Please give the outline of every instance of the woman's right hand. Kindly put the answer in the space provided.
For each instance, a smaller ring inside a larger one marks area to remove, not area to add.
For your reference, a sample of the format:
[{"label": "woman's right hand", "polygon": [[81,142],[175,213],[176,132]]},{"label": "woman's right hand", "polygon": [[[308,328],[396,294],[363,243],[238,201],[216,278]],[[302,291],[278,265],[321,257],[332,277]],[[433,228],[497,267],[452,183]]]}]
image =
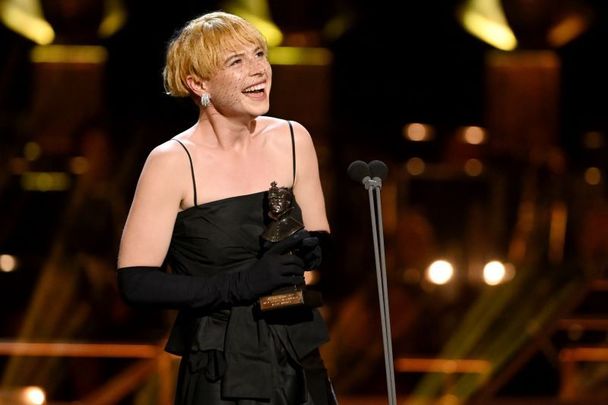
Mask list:
[{"label": "woman's right hand", "polygon": [[296,234],[282,241],[274,243],[250,269],[243,271],[242,275],[242,279],[244,286],[248,291],[248,299],[255,299],[278,288],[286,286],[304,284],[304,279],[305,263],[301,258],[294,254],[289,253],[296,249],[302,244],[303,234]]}]

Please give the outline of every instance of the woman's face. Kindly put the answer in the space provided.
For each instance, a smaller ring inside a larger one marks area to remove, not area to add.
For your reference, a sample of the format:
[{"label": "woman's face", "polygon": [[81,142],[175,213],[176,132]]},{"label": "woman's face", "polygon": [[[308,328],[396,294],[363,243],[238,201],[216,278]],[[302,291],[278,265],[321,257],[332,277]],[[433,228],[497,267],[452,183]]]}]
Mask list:
[{"label": "woman's face", "polygon": [[254,117],[267,113],[269,109],[269,96],[271,87],[272,71],[263,48],[253,44],[243,44],[240,48],[233,51],[228,51],[223,57],[223,64],[220,69],[207,83],[208,90],[214,108],[223,115],[232,116],[245,114]]}]

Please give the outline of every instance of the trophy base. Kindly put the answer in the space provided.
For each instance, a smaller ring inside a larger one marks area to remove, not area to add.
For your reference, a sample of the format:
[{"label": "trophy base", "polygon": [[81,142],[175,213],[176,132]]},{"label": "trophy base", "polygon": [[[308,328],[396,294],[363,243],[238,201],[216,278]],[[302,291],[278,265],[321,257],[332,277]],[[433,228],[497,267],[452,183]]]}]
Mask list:
[{"label": "trophy base", "polygon": [[259,300],[260,311],[268,311],[300,306],[314,307],[318,307],[322,306],[321,293],[317,291],[297,288],[292,290],[276,292],[271,295],[262,297]]}]

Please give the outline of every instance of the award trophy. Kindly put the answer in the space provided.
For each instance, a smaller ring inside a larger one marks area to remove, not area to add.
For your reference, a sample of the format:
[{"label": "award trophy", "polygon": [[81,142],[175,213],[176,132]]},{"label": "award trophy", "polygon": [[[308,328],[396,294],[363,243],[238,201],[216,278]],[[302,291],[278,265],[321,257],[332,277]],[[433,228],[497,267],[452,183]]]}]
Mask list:
[{"label": "award trophy", "polygon": [[[293,195],[290,189],[283,187],[277,187],[276,182],[272,182],[268,194],[268,206],[269,210],[268,215],[272,220],[261,236],[264,240],[271,242],[278,242],[287,238],[299,231],[304,229],[304,225],[292,215],[293,207]],[[280,309],[297,306],[302,306],[317,307],[322,305],[321,294],[317,291],[310,290],[306,288],[305,284],[299,284],[275,290],[271,295],[261,297],[259,300],[260,310],[265,311]]]}]

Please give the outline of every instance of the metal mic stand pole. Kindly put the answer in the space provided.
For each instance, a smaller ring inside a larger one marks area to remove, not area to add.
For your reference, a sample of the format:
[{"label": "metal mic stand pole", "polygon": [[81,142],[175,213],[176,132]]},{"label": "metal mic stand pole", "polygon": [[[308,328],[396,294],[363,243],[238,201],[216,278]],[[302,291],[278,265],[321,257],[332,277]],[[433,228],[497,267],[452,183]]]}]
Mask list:
[{"label": "metal mic stand pole", "polygon": [[389,308],[384,246],[381,203],[380,193],[381,185],[381,179],[377,177],[367,180],[365,185],[369,194],[370,212],[371,216],[373,237],[377,279],[383,341],[388,395],[388,405],[397,405],[396,395],[394,371],[394,365],[392,347],[392,339]]}]

